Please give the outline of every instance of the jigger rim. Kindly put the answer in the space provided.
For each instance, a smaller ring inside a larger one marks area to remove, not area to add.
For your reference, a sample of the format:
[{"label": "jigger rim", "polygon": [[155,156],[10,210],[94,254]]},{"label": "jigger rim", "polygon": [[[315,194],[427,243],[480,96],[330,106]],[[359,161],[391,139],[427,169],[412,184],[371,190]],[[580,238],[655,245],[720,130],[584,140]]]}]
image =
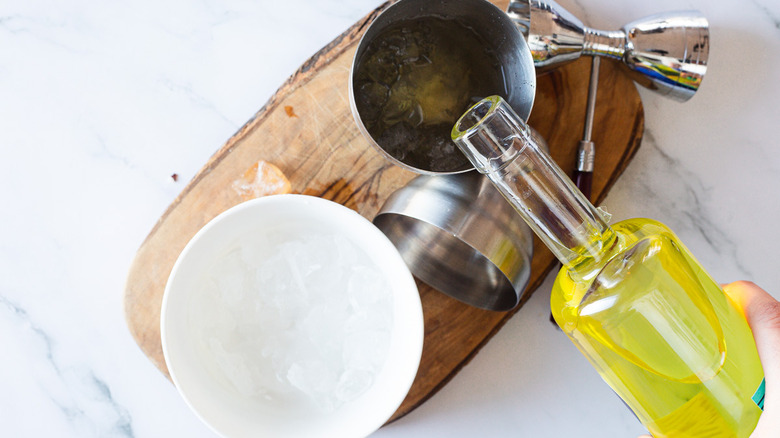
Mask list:
[{"label": "jigger rim", "polygon": [[484,176],[473,170],[462,174],[429,176],[421,174],[390,195],[372,222],[393,242],[414,276],[441,292],[466,304],[486,310],[507,311],[516,307],[524,296],[530,277],[530,269],[533,256],[533,235],[530,229]]},{"label": "jigger rim", "polygon": [[[498,58],[513,60],[512,69],[502,66],[509,89],[509,96],[503,96],[524,121],[529,118],[536,94],[536,74],[530,49],[524,37],[507,13],[487,0],[441,0],[434,2],[427,0],[400,0],[384,8],[369,24],[360,39],[351,64],[348,85],[350,108],[358,129],[371,146],[394,164],[421,175],[439,175],[460,174],[474,170],[469,163],[465,168],[448,171],[436,171],[407,164],[388,153],[369,133],[357,108],[355,93],[357,71],[360,65],[361,57],[372,39],[383,29],[401,19],[408,19],[426,16],[434,16],[447,19],[461,19],[471,13],[481,21],[470,21],[469,26],[484,38],[488,38],[487,33],[500,36],[495,37],[497,50],[502,50]],[[460,153],[453,143],[454,153]]]}]

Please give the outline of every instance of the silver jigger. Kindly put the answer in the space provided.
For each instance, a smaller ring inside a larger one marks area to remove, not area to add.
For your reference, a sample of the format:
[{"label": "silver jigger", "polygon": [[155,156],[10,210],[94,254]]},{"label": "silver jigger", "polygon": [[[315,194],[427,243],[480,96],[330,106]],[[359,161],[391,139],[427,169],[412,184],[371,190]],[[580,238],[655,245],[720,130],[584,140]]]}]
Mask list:
[{"label": "silver jigger", "polygon": [[663,95],[682,101],[690,99],[699,87],[706,71],[709,48],[708,22],[699,11],[680,11],[657,14],[631,22],[618,31],[606,31],[589,28],[569,12],[552,0],[511,0],[507,12],[527,39],[538,72],[546,71],[576,59],[583,55],[602,56],[621,60],[633,72],[632,77],[638,83]]}]

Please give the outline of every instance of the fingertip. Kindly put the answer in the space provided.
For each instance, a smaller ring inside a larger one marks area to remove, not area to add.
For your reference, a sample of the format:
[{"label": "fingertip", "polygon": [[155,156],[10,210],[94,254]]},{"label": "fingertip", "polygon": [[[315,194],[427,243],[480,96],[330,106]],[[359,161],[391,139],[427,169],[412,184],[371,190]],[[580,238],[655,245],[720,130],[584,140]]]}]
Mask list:
[{"label": "fingertip", "polygon": [[765,292],[761,288],[751,281],[745,280],[740,280],[721,285],[724,291],[730,296],[735,299],[746,296],[751,296],[761,292]]},{"label": "fingertip", "polygon": [[755,330],[758,326],[769,329],[780,329],[780,302],[763,289],[752,282],[743,280],[727,284],[723,286],[723,290],[742,312],[750,325]]},{"label": "fingertip", "polygon": [[725,284],[721,286],[726,295],[743,315],[746,319],[750,320],[748,312],[754,302],[760,298],[766,299],[767,298],[774,300],[770,295],[751,281],[740,280],[731,283]]}]

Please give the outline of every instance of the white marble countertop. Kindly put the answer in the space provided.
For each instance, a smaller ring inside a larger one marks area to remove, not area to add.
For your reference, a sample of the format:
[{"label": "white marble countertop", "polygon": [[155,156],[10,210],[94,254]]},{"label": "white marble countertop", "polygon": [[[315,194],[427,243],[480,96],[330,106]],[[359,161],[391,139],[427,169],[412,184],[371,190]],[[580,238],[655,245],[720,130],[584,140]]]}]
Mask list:
[{"label": "white marble countertop", "polygon": [[[131,339],[121,310],[125,276],[137,248],[163,211],[212,154],[261,107],[290,74],[311,55],[379,4],[379,0],[289,2],[267,1],[164,1],[108,2],[32,0],[0,3],[0,198],[3,210],[0,243],[0,435],[11,437],[213,437]],[[641,90],[647,127],[640,151],[604,203],[617,219],[639,216],[655,217],[671,226],[719,282],[750,278],[780,298],[780,270],[771,252],[780,246],[780,234],[773,231],[780,217],[780,154],[775,130],[780,122],[780,87],[776,82],[780,64],[780,4],[775,0],[662,0],[651,2],[592,0],[561,0],[562,4],[593,27],[613,28],[651,13],[684,8],[701,9],[711,22],[710,68],[699,93],[683,105]],[[467,367],[420,409],[374,434],[378,437],[635,437],[644,430],[563,335],[548,322],[549,280]]]}]

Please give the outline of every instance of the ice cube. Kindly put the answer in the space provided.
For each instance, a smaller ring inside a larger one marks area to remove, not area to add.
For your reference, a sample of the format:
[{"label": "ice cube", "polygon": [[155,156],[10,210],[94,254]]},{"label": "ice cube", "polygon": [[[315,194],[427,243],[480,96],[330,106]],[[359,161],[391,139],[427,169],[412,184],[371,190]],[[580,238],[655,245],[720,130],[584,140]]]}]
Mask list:
[{"label": "ice cube", "polygon": [[462,169],[464,165],[468,164],[467,159],[463,153],[459,151],[450,139],[439,136],[433,140],[430,148],[426,152],[426,160],[430,169],[437,170],[445,170]]},{"label": "ice cube", "polygon": [[386,103],[389,95],[389,86],[377,82],[367,81],[358,87],[358,92],[355,93],[356,105],[358,109],[362,120],[366,126],[372,125],[376,123],[382,113],[382,109]]},{"label": "ice cube", "polygon": [[354,266],[348,276],[347,290],[347,294],[351,305],[354,310],[359,310],[364,307],[375,303],[388,296],[389,292],[385,284],[385,281],[379,271],[372,267],[364,266]]},{"label": "ice cube", "polygon": [[293,363],[288,371],[287,378],[291,385],[317,404],[322,410],[328,412],[332,411],[337,407],[334,393],[338,382],[338,375],[322,361],[315,360],[313,361],[308,361]]},{"label": "ice cube", "polygon": [[[410,114],[417,104],[414,94],[414,90],[408,86],[405,82],[399,81],[391,88],[389,96],[383,110],[381,120],[385,125],[390,126],[397,124],[401,122],[410,120]],[[410,126],[408,129],[411,130]]]},{"label": "ice cube", "polygon": [[316,349],[321,358],[331,364],[334,369],[341,367],[342,353],[346,322],[349,314],[347,306],[342,303],[338,308],[327,306],[321,306],[311,312],[301,323],[301,332]]},{"label": "ice cube", "polygon": [[379,371],[384,364],[390,343],[390,336],[389,332],[383,331],[362,331],[348,334],[344,340],[343,353],[343,359],[346,369],[361,369],[366,370]]},{"label": "ice cube", "polygon": [[[407,154],[412,153],[417,146],[424,146],[419,144],[419,140],[418,133],[406,121],[402,121],[389,126],[380,133],[371,132],[376,138],[378,144],[380,144],[385,151],[395,158],[401,161],[405,161]],[[415,147],[410,147],[410,145],[415,145]]]},{"label": "ice cube", "polygon": [[398,65],[394,61],[394,51],[388,47],[377,51],[368,57],[362,64],[360,75],[361,78],[365,78],[374,82],[390,86],[398,79],[399,73]]},{"label": "ice cube", "polygon": [[354,369],[347,369],[341,374],[335,390],[335,396],[339,401],[348,402],[355,400],[367,390],[373,383],[374,377],[374,373],[368,370]]},{"label": "ice cube", "polygon": [[306,301],[308,297],[308,290],[305,284],[305,271],[306,263],[301,261],[306,257],[306,248],[298,245],[291,244],[288,246],[284,246],[280,249],[280,253],[284,258],[287,264],[291,278],[291,284],[290,293],[302,301]]},{"label": "ice cube", "polygon": [[347,266],[351,266],[359,263],[361,259],[365,258],[365,255],[361,253],[359,249],[347,238],[341,235],[333,235],[333,241],[336,248],[337,257],[335,261],[336,266],[342,267]]}]

